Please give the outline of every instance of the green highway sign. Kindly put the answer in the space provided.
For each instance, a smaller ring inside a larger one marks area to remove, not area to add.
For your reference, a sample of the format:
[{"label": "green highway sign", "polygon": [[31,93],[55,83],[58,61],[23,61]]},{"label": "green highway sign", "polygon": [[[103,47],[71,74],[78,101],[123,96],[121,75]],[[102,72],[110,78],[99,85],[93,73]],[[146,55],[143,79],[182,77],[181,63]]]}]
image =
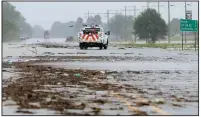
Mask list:
[{"label": "green highway sign", "polygon": [[198,30],[198,24],[197,20],[181,19],[180,22],[180,31],[188,31],[197,32]]}]

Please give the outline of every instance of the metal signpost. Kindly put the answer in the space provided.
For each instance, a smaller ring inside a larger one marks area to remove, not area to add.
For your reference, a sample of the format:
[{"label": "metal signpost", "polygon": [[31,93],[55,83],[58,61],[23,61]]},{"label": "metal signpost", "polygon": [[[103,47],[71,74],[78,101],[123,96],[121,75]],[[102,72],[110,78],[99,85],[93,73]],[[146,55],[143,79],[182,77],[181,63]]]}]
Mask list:
[{"label": "metal signpost", "polygon": [[[195,20],[181,19],[180,22],[180,31],[182,32],[182,36],[183,34],[183,32],[186,31],[197,32],[198,30],[198,22],[199,21]],[[182,37],[182,51],[183,49],[183,36]]]},{"label": "metal signpost", "polygon": [[[192,20],[192,10],[186,10],[186,6],[185,6],[185,19],[189,19],[189,20]],[[185,43],[187,43],[187,39],[186,39],[186,31],[185,31]],[[186,5],[186,4],[185,4]]]}]

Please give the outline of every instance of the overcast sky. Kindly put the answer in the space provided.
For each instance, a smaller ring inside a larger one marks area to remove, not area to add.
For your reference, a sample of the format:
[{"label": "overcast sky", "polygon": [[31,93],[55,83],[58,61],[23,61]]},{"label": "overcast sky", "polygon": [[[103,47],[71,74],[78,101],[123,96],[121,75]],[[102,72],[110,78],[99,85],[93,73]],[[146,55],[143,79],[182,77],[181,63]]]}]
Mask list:
[{"label": "overcast sky", "polygon": [[[118,10],[118,11],[123,10],[125,6],[136,6],[137,11],[137,15],[144,9],[147,4],[146,2],[11,2],[12,5],[16,6],[16,9],[21,12],[24,17],[26,18],[27,22],[31,24],[32,26],[36,25],[40,25],[46,29],[50,29],[53,22],[58,21],[64,22],[73,21],[71,20],[76,21],[77,17],[81,16],[85,21],[87,17],[88,16],[84,14],[88,12],[89,11],[95,13],[106,13],[108,9],[109,10]],[[183,2],[172,2],[170,3],[171,7],[170,6],[171,15],[170,13],[171,18],[184,18],[185,16],[185,3]],[[187,10],[192,10],[192,15],[193,19],[198,20],[198,2],[188,2],[186,3],[190,5],[188,6],[187,4]],[[161,7],[160,8],[160,12],[165,20],[168,21],[168,3],[166,2],[160,2]],[[157,2],[153,2],[149,4],[150,7],[155,9],[158,10],[157,6]],[[103,21],[107,21],[107,15],[101,15]],[[132,11],[128,11],[127,13],[128,15],[132,15],[135,13]],[[128,9],[133,9],[132,7],[128,7]],[[111,13],[110,17],[114,16]],[[110,11],[113,13],[116,11]],[[121,11],[121,14],[125,12]]]}]

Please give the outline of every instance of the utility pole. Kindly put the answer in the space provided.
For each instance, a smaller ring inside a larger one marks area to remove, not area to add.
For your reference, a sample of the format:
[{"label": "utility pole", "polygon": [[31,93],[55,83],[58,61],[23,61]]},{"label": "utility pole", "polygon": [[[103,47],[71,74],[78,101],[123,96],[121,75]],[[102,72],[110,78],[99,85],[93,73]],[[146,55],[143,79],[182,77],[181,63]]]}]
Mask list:
[{"label": "utility pole", "polygon": [[89,18],[89,9],[88,11],[88,20]]},{"label": "utility pole", "polygon": [[[128,11],[134,11],[134,22],[136,18],[136,11],[140,10],[141,9],[136,9],[136,6],[126,6],[129,7],[133,7],[135,9],[125,9]],[[135,39],[135,44],[136,42],[136,35],[134,33]]]},{"label": "utility pole", "polygon": [[170,4],[168,0],[168,43],[170,43]]},{"label": "utility pole", "polygon": [[142,12],[148,7],[146,6],[142,6]]},{"label": "utility pole", "polygon": [[[134,8],[134,22],[136,19],[136,10],[137,10],[135,5]],[[136,41],[137,37],[136,39],[136,33],[134,33],[135,44],[137,40]]]},{"label": "utility pole", "polygon": [[[120,10],[123,11],[134,11],[134,18],[136,18],[136,11],[140,10],[141,9],[136,9],[136,6],[126,6],[126,10]],[[127,7],[133,7],[133,9],[127,9]]]},{"label": "utility pole", "polygon": [[[186,0],[185,2],[185,20],[186,18]],[[185,33],[185,44],[187,42],[186,37],[186,30]]]},{"label": "utility pole", "polygon": [[127,33],[127,27],[126,14],[126,10],[127,10],[125,5],[125,40],[127,40],[126,31]]},{"label": "utility pole", "polygon": [[157,4],[158,2],[157,6],[155,5],[152,6],[157,7],[158,11],[159,14],[160,12],[160,7],[164,7],[164,5],[160,5],[160,2],[158,0]]},{"label": "utility pole", "polygon": [[136,6],[126,6],[129,7],[133,7],[135,9],[131,10],[133,9],[125,9],[128,11],[134,11],[134,18],[136,18],[136,11],[140,10],[141,9],[136,9]]},{"label": "utility pole", "polygon": [[[109,22],[110,24],[109,19],[109,15],[112,14],[118,14],[116,13],[112,13],[108,12],[113,10],[111,10],[107,10],[107,12],[105,13],[88,13],[90,12],[86,13],[85,14],[85,15],[88,14],[88,18],[90,14],[97,15],[107,15],[107,24],[109,28]],[[116,9],[116,11],[117,11],[117,10]]]},{"label": "utility pole", "polygon": [[137,10],[135,5],[134,7],[133,5],[134,9],[134,18],[136,18],[136,10]]},{"label": "utility pole", "polygon": [[147,2],[147,8],[151,8],[149,6],[149,2]]},{"label": "utility pole", "polygon": [[[109,19],[109,14],[118,14],[118,10],[107,10],[107,16],[108,26],[110,22],[109,21],[110,17]],[[110,11],[116,11],[116,13],[110,13]]]},{"label": "utility pole", "polygon": [[[134,11],[134,20],[136,17],[136,11],[140,10],[141,9],[136,9],[136,6],[125,6],[125,9],[124,10],[120,10],[120,11],[124,11],[125,13],[125,21],[126,19],[126,18],[127,13],[126,15],[127,11]],[[127,31],[127,22],[126,20],[125,22],[125,34]],[[133,7],[135,9],[127,9],[127,7]],[[127,40],[126,34],[125,37]],[[136,39],[135,40],[136,42]]]},{"label": "utility pole", "polygon": [[107,24],[109,28],[109,10],[107,10]]}]

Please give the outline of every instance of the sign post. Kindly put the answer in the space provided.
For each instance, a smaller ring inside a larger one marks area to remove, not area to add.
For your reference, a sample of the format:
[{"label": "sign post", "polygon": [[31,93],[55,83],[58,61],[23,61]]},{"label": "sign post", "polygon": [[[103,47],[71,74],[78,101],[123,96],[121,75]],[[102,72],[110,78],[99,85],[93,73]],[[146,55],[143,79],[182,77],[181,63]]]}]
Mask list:
[{"label": "sign post", "polygon": [[196,44],[197,38],[196,40],[197,36],[197,34],[198,33],[194,32],[195,40],[195,52],[196,50]]},{"label": "sign post", "polygon": [[[183,50],[183,36],[182,37],[182,52]],[[183,35],[183,31],[182,30],[182,35]]]},{"label": "sign post", "polygon": [[[198,31],[198,22],[199,21],[195,20],[181,19],[180,22],[180,31],[182,32],[182,36],[183,35],[183,31],[187,31],[196,32]],[[183,49],[183,36],[182,37],[182,51]]]},{"label": "sign post", "polygon": [[[185,19],[192,20],[192,10],[186,10],[185,15]],[[186,34],[186,30],[185,33],[185,43],[187,43]]]}]

